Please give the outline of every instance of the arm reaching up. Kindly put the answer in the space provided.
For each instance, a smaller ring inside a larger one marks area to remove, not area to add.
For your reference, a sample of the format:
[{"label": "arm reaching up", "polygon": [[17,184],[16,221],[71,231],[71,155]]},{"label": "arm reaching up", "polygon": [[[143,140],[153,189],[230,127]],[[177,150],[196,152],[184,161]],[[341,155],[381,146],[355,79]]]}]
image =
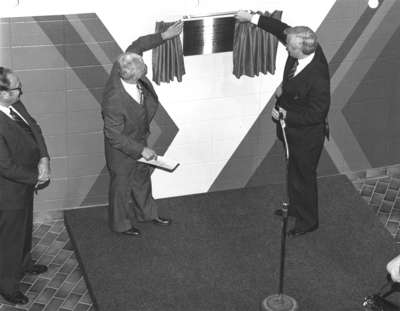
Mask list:
[{"label": "arm reaching up", "polygon": [[172,25],[165,31],[162,34],[161,32],[161,36],[163,40],[167,40],[175,37],[181,34],[181,33],[183,29],[183,22],[181,21],[177,21]]},{"label": "arm reaching up", "polygon": [[164,43],[164,41],[173,38],[181,33],[183,28],[183,21],[178,21],[170,26],[167,30],[162,33],[156,33],[140,37],[136,40],[127,48],[126,52],[130,52],[135,53],[139,55],[143,55],[143,52],[147,51],[156,47]]}]

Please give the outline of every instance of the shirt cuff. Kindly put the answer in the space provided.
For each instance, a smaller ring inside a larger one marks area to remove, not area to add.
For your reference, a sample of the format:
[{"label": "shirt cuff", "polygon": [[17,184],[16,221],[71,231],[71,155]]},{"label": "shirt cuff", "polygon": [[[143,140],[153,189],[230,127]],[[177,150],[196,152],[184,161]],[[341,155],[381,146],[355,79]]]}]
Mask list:
[{"label": "shirt cuff", "polygon": [[258,25],[258,23],[260,16],[259,14],[253,14],[251,19],[251,23],[256,24],[254,25]]}]

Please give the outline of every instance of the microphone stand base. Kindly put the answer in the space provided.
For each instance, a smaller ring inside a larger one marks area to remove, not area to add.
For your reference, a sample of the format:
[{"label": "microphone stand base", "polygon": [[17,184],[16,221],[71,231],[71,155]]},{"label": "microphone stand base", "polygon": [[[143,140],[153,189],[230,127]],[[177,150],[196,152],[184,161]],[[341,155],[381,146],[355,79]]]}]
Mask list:
[{"label": "microphone stand base", "polygon": [[267,297],[262,301],[261,306],[261,311],[294,311],[298,310],[298,305],[295,299],[291,297],[284,294],[274,294],[276,295],[271,295]]}]

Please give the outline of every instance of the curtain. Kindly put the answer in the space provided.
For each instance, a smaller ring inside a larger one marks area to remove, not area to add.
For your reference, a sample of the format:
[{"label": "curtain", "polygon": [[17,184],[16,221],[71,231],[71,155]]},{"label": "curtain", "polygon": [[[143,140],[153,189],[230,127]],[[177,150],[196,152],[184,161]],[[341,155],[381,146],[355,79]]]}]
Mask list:
[{"label": "curtain", "polygon": [[[278,39],[274,36],[251,23],[242,23],[236,22],[235,27],[233,50],[233,73],[238,79],[243,75],[253,77],[258,76],[260,72],[264,74],[270,73],[274,75],[275,71],[276,57],[278,43]],[[268,12],[263,13],[257,12],[259,14],[266,16],[270,16],[279,20],[281,19],[282,11],[275,11],[271,14]]]},{"label": "curtain", "polygon": [[[152,78],[155,83],[159,85],[161,81],[162,82],[168,82],[173,81],[175,76],[180,83],[182,81],[182,77],[185,73],[184,62],[183,57],[182,44],[179,36],[175,37],[166,41],[162,44],[152,50],[152,68],[153,76]],[[165,31],[173,23],[166,23],[162,22],[156,22],[155,30],[157,33]]]}]

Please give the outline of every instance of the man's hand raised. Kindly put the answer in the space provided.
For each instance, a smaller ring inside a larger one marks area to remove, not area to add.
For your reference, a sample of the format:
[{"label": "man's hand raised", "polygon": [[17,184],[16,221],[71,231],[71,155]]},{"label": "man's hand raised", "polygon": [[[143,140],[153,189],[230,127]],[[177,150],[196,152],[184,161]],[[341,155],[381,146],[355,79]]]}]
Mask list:
[{"label": "man's hand raised", "polygon": [[165,31],[162,33],[161,34],[163,40],[167,40],[172,38],[178,35],[182,32],[183,28],[183,22],[181,21],[177,21],[172,25]]},{"label": "man's hand raised", "polygon": [[252,17],[252,14],[250,12],[243,10],[241,10],[236,13],[235,18],[240,22],[250,22]]}]

